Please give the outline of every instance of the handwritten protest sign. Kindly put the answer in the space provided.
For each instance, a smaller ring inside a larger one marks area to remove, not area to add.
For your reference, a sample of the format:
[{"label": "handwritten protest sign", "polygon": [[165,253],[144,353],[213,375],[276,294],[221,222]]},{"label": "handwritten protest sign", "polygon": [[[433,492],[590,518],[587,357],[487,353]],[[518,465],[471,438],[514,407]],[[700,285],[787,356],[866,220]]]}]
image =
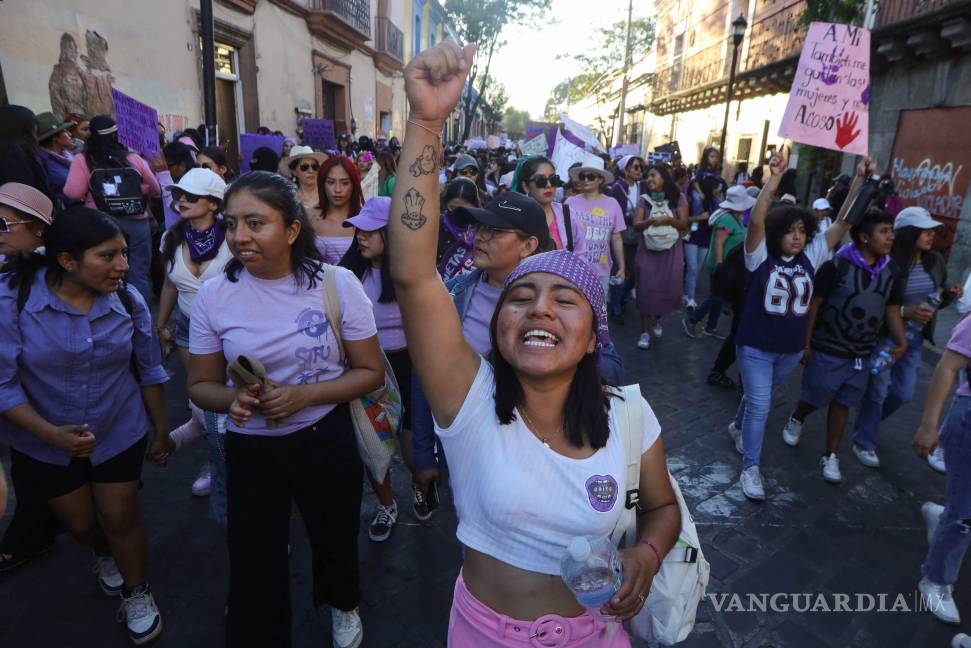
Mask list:
[{"label": "handwritten protest sign", "polygon": [[304,144],[311,147],[316,150],[324,151],[338,148],[337,147],[333,120],[301,118],[302,137]]},{"label": "handwritten protest sign", "polygon": [[539,134],[525,142],[521,147],[521,151],[524,156],[544,156],[547,152],[547,139],[545,134],[541,132]]},{"label": "handwritten protest sign", "polygon": [[270,148],[280,155],[282,151],[283,137],[270,135],[246,134],[240,134],[240,143],[241,171],[244,173],[250,171],[250,162],[255,150],[261,147],[266,147]]},{"label": "handwritten protest sign", "polygon": [[155,109],[115,89],[111,89],[113,98],[118,129],[118,139],[125,146],[139,153],[149,160],[156,158],[161,152],[158,131],[158,115]]},{"label": "handwritten protest sign", "polygon": [[568,178],[569,167],[576,162],[585,162],[589,155],[584,149],[571,142],[563,136],[562,131],[557,131],[554,149],[551,158],[556,170],[556,174],[563,178]]},{"label": "handwritten protest sign", "polygon": [[870,88],[870,32],[864,28],[834,23],[815,22],[810,25],[792,85],[789,99],[778,135],[798,142],[844,152],[866,155],[868,148],[868,115]]},{"label": "handwritten protest sign", "polygon": [[611,148],[610,153],[612,158],[616,158],[631,155],[640,155],[640,146],[637,144],[621,144]]}]

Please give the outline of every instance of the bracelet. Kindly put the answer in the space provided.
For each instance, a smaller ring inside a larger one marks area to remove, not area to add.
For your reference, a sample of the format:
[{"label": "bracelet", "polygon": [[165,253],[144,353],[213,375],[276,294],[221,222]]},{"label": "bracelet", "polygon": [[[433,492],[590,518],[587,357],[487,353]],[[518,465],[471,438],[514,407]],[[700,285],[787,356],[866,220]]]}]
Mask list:
[{"label": "bracelet", "polygon": [[437,138],[441,138],[441,132],[436,132],[424,125],[416,121],[411,119],[407,119],[405,123],[413,124],[431,134]]},{"label": "bracelet", "polygon": [[645,545],[651,548],[654,552],[657,558],[658,563],[655,571],[655,575],[659,572],[663,560],[659,551],[655,545],[648,540],[640,540],[637,545]]}]

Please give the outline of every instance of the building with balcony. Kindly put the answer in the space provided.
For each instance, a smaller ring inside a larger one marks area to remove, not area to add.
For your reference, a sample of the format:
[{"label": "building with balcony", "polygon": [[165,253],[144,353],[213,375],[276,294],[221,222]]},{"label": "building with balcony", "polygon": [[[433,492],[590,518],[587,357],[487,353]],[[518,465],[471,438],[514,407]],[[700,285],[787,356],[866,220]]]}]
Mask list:
[{"label": "building with balcony", "polygon": [[[255,132],[260,125],[295,136],[301,116],[333,119],[336,131],[374,137],[402,131],[405,124],[403,70],[406,52],[403,28],[407,13],[401,0],[214,0],[217,84],[217,118],[221,142],[235,151],[240,133]],[[27,106],[36,112],[105,112],[104,95],[113,87],[157,109],[162,122],[174,131],[203,122],[202,73],[199,0],[86,0],[6,0],[0,4],[0,86],[9,102]],[[85,82],[101,94],[88,92]]]}]

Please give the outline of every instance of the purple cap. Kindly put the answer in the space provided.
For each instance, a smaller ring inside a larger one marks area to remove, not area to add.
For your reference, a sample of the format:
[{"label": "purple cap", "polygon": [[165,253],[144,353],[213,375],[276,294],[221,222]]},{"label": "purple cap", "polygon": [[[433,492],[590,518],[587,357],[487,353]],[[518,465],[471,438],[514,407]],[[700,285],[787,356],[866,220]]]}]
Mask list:
[{"label": "purple cap", "polygon": [[577,287],[590,304],[598,322],[598,338],[596,353],[598,358],[603,347],[609,340],[605,297],[601,280],[593,271],[588,263],[572,252],[565,250],[557,250],[531,256],[522,261],[506,280],[504,288],[508,289],[518,279],[528,274],[537,273],[548,273],[562,277]]},{"label": "purple cap", "polygon": [[361,210],[356,216],[346,219],[343,223],[343,227],[353,227],[366,232],[376,231],[387,226],[389,221],[391,197],[372,197],[365,202]]}]

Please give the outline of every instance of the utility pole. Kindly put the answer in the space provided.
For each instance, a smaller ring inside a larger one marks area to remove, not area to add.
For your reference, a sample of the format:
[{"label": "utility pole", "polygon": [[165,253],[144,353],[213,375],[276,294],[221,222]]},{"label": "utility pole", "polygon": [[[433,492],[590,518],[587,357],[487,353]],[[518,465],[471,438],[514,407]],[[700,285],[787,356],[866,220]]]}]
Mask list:
[{"label": "utility pole", "polygon": [[623,144],[622,140],[624,136],[624,124],[626,105],[626,95],[628,90],[629,78],[629,70],[631,66],[631,55],[632,12],[633,0],[629,0],[627,28],[625,43],[625,49],[624,70],[621,93],[618,111],[619,113],[619,126],[615,134],[616,138],[615,144]]},{"label": "utility pole", "polygon": [[204,117],[206,128],[205,138],[207,145],[219,145],[217,127],[215,89],[215,68],[214,25],[212,0],[201,0],[201,30],[203,65]]}]

